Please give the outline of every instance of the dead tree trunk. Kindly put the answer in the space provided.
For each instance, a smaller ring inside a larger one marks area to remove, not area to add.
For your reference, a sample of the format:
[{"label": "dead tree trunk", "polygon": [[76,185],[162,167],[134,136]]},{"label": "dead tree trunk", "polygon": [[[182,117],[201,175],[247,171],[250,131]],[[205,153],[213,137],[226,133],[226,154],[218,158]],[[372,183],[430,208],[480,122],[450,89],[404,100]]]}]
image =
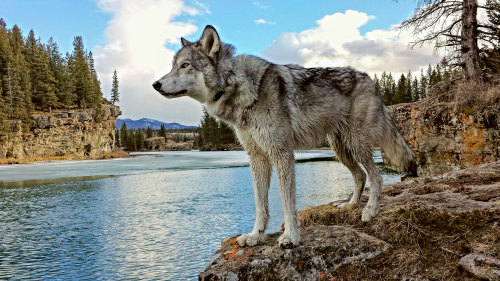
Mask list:
[{"label": "dead tree trunk", "polygon": [[463,0],[462,13],[461,22],[462,20],[461,41],[461,54],[463,61],[466,75],[467,79],[476,78],[481,74],[480,67],[480,63],[478,43],[478,35],[477,12],[478,5],[477,0]]}]

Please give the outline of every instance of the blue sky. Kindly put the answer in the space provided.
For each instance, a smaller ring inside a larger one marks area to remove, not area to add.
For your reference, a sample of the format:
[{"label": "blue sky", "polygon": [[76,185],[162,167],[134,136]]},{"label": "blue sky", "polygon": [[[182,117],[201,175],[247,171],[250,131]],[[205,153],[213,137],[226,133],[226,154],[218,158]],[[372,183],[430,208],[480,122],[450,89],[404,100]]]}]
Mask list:
[{"label": "blue sky", "polygon": [[408,17],[415,10],[416,1],[368,0],[291,1],[175,0],[0,0],[0,15],[10,27],[14,24],[18,24],[26,35],[31,28],[45,42],[52,35],[63,52],[71,51],[73,36],[82,35],[87,48],[93,51],[96,59],[96,67],[103,85],[103,92],[108,95],[113,70],[117,69],[120,78],[121,104],[124,117],[136,118],[147,117],[169,122],[178,122],[191,125],[198,125],[202,106],[186,98],[175,100],[165,100],[153,91],[150,85],[155,79],[169,71],[171,58],[180,47],[178,37],[183,36],[192,41],[197,40],[206,23],[216,26],[223,41],[234,45],[238,52],[257,55],[278,63],[297,63],[306,66],[329,66],[352,65],[373,75],[384,70],[400,73],[410,70],[416,71],[430,63],[436,63],[440,58],[432,56],[432,47],[426,46],[419,50],[408,50],[406,46],[412,37],[407,33],[397,34],[391,28]]}]

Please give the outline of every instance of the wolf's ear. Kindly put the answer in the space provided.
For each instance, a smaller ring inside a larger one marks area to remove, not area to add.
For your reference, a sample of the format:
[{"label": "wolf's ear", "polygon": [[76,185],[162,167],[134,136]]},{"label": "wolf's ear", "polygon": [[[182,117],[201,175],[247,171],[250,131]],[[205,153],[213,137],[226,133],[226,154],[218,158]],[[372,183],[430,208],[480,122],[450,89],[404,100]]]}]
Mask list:
[{"label": "wolf's ear", "polygon": [[182,36],[181,38],[181,42],[183,47],[185,47],[191,44],[193,44],[184,38]]},{"label": "wolf's ear", "polygon": [[221,46],[221,44],[219,36],[216,30],[213,26],[209,25],[207,25],[204,30],[202,36],[199,41],[199,47],[200,45],[202,51],[210,57],[214,59],[217,59],[220,52]]}]

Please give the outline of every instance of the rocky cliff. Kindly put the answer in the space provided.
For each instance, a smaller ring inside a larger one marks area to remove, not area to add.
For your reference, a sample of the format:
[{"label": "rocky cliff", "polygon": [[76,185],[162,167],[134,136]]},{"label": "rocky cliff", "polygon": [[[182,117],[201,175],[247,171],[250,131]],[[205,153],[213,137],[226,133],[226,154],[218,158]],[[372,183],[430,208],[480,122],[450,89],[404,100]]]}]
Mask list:
[{"label": "rocky cliff", "polygon": [[[207,268],[198,276],[200,280],[378,280],[500,280],[500,161],[433,177],[420,177],[384,187],[380,212],[370,223],[361,223],[361,208],[345,209],[338,208],[336,202],[299,211],[301,226],[301,244],[293,249],[280,249],[275,241],[281,233],[271,234],[263,245],[242,248],[237,245],[235,237],[225,239]],[[362,198],[363,203],[367,201],[366,193]]]},{"label": "rocky cliff", "polygon": [[10,121],[11,125],[11,132],[8,138],[0,145],[0,160],[11,162],[56,159],[97,158],[109,157],[113,152],[115,140],[115,125],[116,119],[121,113],[119,107],[108,104],[104,104],[102,110],[102,114],[97,119],[94,109],[61,110],[50,113],[39,113],[34,115],[34,122],[29,132],[25,132],[21,131],[22,125],[20,121]]},{"label": "rocky cliff", "polygon": [[416,154],[419,167],[418,171],[419,175],[434,175],[461,169],[488,162],[499,160],[500,130],[499,131],[500,117],[498,110],[485,110],[472,115],[461,113],[455,113],[450,110],[435,108],[431,110],[425,109],[421,102],[411,104],[400,104],[389,107],[393,117],[401,133]]}]

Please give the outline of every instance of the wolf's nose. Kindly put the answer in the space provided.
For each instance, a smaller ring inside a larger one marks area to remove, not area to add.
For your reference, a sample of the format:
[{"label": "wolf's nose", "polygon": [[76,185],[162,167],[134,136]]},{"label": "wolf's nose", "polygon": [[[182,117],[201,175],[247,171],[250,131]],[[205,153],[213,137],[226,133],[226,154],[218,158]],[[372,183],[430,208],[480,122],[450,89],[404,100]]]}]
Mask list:
[{"label": "wolf's nose", "polygon": [[152,85],[155,90],[159,91],[161,87],[161,82],[157,81],[152,84]]}]

